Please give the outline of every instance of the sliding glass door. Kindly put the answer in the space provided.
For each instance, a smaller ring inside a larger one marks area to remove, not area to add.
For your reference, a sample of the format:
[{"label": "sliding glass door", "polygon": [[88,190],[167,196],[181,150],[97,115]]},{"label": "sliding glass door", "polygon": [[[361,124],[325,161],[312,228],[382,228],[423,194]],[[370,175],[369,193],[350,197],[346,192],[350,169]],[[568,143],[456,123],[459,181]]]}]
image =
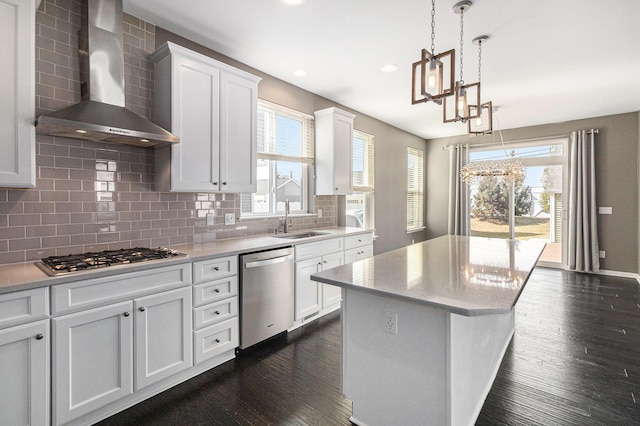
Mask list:
[{"label": "sliding glass door", "polygon": [[566,139],[551,139],[532,142],[509,143],[506,150],[500,145],[477,147],[470,148],[470,161],[517,159],[523,164],[525,173],[522,179],[513,180],[499,176],[485,176],[470,185],[470,235],[479,236],[497,238],[514,238],[518,240],[536,239],[547,243],[539,264],[550,266],[563,266],[565,262],[563,241],[566,201]]}]

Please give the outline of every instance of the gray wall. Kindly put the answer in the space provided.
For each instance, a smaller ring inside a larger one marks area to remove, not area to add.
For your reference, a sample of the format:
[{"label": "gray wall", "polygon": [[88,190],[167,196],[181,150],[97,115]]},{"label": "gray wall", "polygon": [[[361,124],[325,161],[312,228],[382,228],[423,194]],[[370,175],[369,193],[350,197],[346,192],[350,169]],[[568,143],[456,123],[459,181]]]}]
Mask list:
[{"label": "gray wall", "polygon": [[423,150],[427,149],[425,140],[356,111],[337,104],[327,99],[271,76],[170,32],[158,27],[156,31],[156,46],[158,47],[167,41],[171,41],[262,77],[259,87],[259,98],[309,114],[320,109],[336,106],[355,114],[354,127],[358,130],[375,135],[375,218],[376,232],[379,237],[375,243],[375,253],[380,253],[410,244],[413,239],[416,243],[427,238],[427,231],[406,234],[406,148],[409,146]]},{"label": "gray wall", "polygon": [[[601,260],[601,268],[606,270],[635,273],[640,270],[639,235],[638,213],[639,209],[639,178],[638,173],[639,161],[640,130],[639,113],[631,113],[507,130],[502,131],[505,142],[532,138],[549,137],[566,134],[574,130],[597,128],[601,131],[596,137],[596,167],[597,201],[599,206],[613,206],[613,215],[599,215],[600,248],[606,251],[606,258]],[[433,238],[447,233],[448,171],[448,159],[449,151],[442,148],[449,143],[486,143],[496,139],[498,135],[490,135],[471,138],[467,135],[456,137],[435,139],[428,141],[427,158],[427,219],[428,237]]]}]

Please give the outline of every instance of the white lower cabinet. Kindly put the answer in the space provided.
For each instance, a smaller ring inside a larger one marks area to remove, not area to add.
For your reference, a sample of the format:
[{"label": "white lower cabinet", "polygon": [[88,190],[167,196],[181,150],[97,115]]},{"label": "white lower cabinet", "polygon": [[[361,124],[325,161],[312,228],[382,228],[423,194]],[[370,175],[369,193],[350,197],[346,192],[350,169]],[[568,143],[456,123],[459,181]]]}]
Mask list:
[{"label": "white lower cabinet", "polygon": [[0,423],[10,425],[49,425],[50,376],[49,369],[50,362],[49,356],[49,319],[0,330]]},{"label": "white lower cabinet", "polygon": [[62,424],[89,413],[151,384],[190,367],[192,363],[191,300],[192,292],[190,286],[57,317],[52,319],[53,335],[53,414],[54,424]]},{"label": "white lower cabinet", "polygon": [[0,424],[15,425],[48,425],[50,417],[50,350],[49,315],[49,288],[37,288],[17,292],[0,294]]},{"label": "white lower cabinet", "polygon": [[[296,246],[295,297],[295,321],[300,321],[309,316],[340,302],[340,288],[315,282],[310,279],[310,275],[320,271],[342,265],[344,263],[343,240],[342,237],[313,243],[308,243]],[[322,254],[308,259],[298,260],[306,257],[309,253]]]},{"label": "white lower cabinet", "polygon": [[198,365],[206,361],[231,353],[239,346],[239,326],[238,275],[238,256],[228,256],[220,258],[194,262],[193,266],[194,272],[194,307],[193,312],[194,364]]}]

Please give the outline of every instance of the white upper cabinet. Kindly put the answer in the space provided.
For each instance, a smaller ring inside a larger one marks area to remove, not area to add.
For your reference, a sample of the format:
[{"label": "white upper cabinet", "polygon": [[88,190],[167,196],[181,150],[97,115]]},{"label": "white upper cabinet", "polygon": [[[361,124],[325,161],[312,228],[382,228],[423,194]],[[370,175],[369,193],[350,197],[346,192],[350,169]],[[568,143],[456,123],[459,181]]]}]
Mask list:
[{"label": "white upper cabinet", "polygon": [[35,188],[35,55],[35,18],[37,2],[33,0],[0,0],[0,26],[3,36],[0,45],[0,62],[2,66],[2,77],[0,81],[0,111],[0,143],[3,151],[0,157],[0,187],[9,188]]},{"label": "white upper cabinet", "polygon": [[352,193],[352,154],[353,122],[355,115],[336,108],[329,108],[315,112],[315,162],[316,184],[316,195],[347,195]]},{"label": "white upper cabinet", "polygon": [[156,122],[180,137],[180,143],[156,149],[156,191],[195,192],[256,192],[257,94],[257,86],[260,78],[168,41],[152,55],[155,65],[155,100]]}]

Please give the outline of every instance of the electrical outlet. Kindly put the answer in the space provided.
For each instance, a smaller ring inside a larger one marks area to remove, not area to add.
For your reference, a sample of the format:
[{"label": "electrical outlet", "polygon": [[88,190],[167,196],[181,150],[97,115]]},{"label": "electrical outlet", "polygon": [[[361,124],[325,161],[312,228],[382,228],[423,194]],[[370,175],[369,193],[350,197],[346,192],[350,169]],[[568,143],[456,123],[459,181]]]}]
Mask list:
[{"label": "electrical outlet", "polygon": [[225,225],[234,225],[235,223],[235,217],[233,213],[226,213],[224,216],[224,221]]},{"label": "electrical outlet", "polygon": [[398,313],[387,310],[385,310],[385,319],[384,330],[387,332],[392,334],[397,335],[397,314]]},{"label": "electrical outlet", "polygon": [[606,254],[604,250],[600,250],[602,251],[599,251],[599,258],[605,259],[603,258],[605,258],[605,254]]},{"label": "electrical outlet", "polygon": [[214,224],[214,217],[213,213],[207,213],[206,216],[206,226],[213,226]]},{"label": "electrical outlet", "polygon": [[317,212],[317,216],[318,218],[322,218],[322,209],[318,209]]}]

